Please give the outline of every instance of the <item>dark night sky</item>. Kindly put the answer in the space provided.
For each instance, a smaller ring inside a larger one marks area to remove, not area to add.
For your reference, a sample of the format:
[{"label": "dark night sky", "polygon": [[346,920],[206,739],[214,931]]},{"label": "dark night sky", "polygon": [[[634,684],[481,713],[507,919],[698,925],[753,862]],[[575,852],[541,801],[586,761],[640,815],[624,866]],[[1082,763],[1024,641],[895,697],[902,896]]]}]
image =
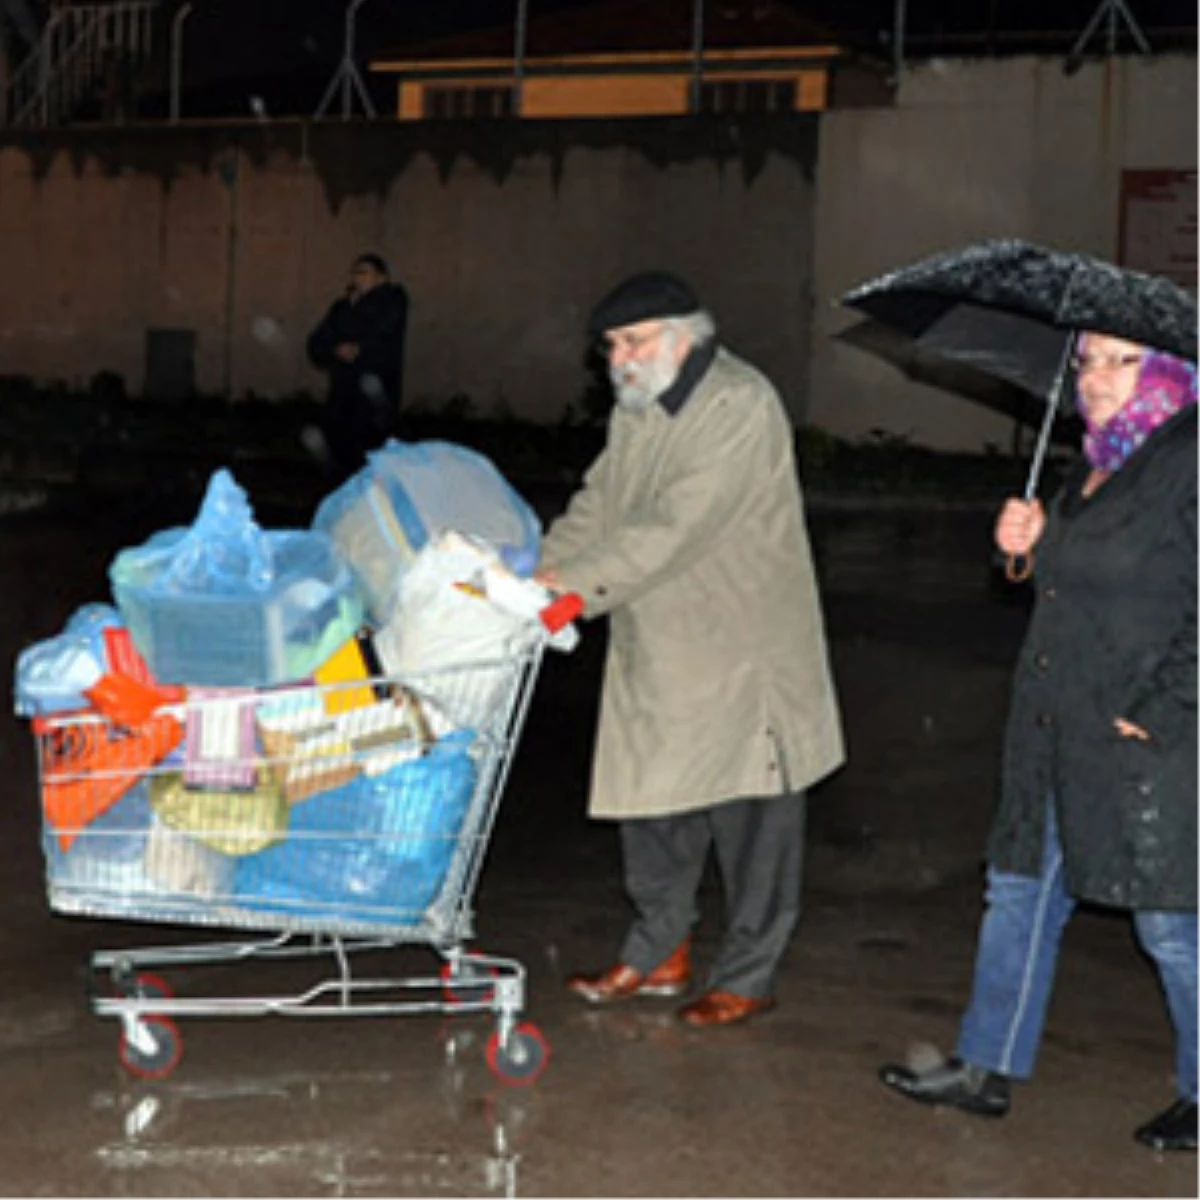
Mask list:
[{"label": "dark night sky", "polygon": [[[907,22],[913,33],[985,29],[990,25],[1003,29],[1082,29],[1103,0],[906,0]],[[517,0],[370,0],[359,10],[364,28],[374,24],[382,30],[423,37],[434,33],[483,24],[503,24],[512,20]],[[779,0],[786,5],[848,30],[856,30],[871,35],[892,29],[896,0]],[[1126,6],[1144,27],[1181,26],[1196,28],[1196,5],[1189,0],[1126,0]],[[342,12],[341,0],[286,0],[288,12]],[[529,0],[529,16],[592,3],[596,0]],[[268,7],[270,0],[241,0],[243,8]],[[709,5],[728,7],[739,0],[705,0]],[[645,0],[648,13],[654,0]]]},{"label": "dark night sky", "polygon": [[[186,28],[184,79],[186,115],[242,114],[251,93],[263,96],[271,115],[311,113],[340,62],[345,0],[196,0]],[[1102,0],[906,0],[909,52],[986,53],[1040,46],[1048,52],[1064,54],[1098,8]],[[370,57],[467,28],[512,25],[517,0],[366,0],[358,14],[359,63]],[[894,0],[776,0],[831,26],[844,42],[888,56],[895,9]],[[1153,44],[1156,31],[1174,29],[1173,37],[1159,36],[1157,45],[1195,44],[1196,6],[1189,0],[1125,0]],[[530,21],[538,16],[598,0],[529,0]],[[706,0],[709,5],[751,5],[762,0]],[[379,103],[388,104],[388,90],[372,82]],[[1034,37],[1019,45],[1011,38],[1020,32]],[[973,39],[971,46],[959,42],[964,35]],[[655,0],[645,0],[649,15]]]}]

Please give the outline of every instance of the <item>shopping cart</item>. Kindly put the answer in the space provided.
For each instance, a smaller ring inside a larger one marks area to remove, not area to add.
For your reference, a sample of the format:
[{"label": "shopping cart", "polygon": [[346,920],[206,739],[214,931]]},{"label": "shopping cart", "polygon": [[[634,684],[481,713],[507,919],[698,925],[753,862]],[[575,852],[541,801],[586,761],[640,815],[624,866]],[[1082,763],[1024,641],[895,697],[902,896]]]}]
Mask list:
[{"label": "shopping cart", "polygon": [[[525,968],[512,958],[466,949],[473,934],[472,898],[544,648],[541,642],[512,657],[396,677],[253,690],[191,691],[127,726],[90,710],[35,719],[49,904],[56,912],[89,917],[269,931],[271,936],[95,952],[90,961],[92,1010],[121,1020],[120,1060],[138,1078],[162,1078],[174,1071],[183,1051],[177,1018],[263,1015],[314,1016],[495,1013],[496,1026],[485,1048],[488,1064],[504,1083],[529,1084],[548,1062],[549,1046],[536,1026],[520,1019],[525,1004]],[[312,958],[325,962],[324,976],[295,994],[183,997],[157,970],[282,958]],[[353,972],[356,955],[418,943],[442,958],[440,970],[417,976],[385,977]]]}]

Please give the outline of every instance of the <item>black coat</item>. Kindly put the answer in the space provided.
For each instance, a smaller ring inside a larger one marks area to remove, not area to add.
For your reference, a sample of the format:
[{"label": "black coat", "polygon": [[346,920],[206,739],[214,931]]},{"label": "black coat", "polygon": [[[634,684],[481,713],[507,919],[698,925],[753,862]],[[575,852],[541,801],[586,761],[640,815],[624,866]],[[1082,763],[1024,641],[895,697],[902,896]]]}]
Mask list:
[{"label": "black coat", "polygon": [[[329,398],[324,425],[334,456],[347,471],[360,466],[364,452],[377,446],[393,431],[400,402],[408,305],[406,289],[397,284],[382,284],[366,292],[353,304],[346,297],[335,302],[307,340],[308,354],[314,365],[328,372],[330,381]],[[350,364],[336,357],[337,345],[349,342],[359,346],[358,357]]]},{"label": "black coat", "polygon": [[[989,844],[989,860],[1002,871],[1035,876],[1039,871],[1048,797],[1053,796],[1064,853],[1067,888],[1077,898],[1132,909],[1194,910],[1197,891],[1197,417],[1194,405],[1165,423],[1090,499],[1080,495],[1089,465],[1077,463],[1051,507],[1046,531],[1036,550],[1037,601],[1017,668],[1005,745],[1001,803]],[[1120,716],[1150,733],[1149,743],[1120,737],[1112,724]]]}]

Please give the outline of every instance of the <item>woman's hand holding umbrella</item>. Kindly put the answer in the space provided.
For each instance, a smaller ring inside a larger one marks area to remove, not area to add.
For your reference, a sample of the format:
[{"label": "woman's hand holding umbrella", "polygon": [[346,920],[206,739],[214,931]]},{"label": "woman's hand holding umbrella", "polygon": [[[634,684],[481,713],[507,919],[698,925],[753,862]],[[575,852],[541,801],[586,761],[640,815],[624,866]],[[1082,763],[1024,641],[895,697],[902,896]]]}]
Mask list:
[{"label": "woman's hand holding umbrella", "polygon": [[1033,562],[1033,549],[1043,534],[1046,522],[1045,511],[1039,499],[1027,500],[1010,498],[1004,506],[997,520],[994,537],[997,545],[1008,557],[1006,570],[1009,578],[1015,581],[1024,580],[1031,574]]}]

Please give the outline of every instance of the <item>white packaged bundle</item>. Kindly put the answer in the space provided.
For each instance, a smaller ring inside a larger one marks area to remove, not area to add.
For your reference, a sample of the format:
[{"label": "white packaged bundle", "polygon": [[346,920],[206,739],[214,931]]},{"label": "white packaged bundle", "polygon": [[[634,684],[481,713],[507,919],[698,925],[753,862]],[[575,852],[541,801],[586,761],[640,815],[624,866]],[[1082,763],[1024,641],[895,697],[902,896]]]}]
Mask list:
[{"label": "white packaged bundle", "polygon": [[574,648],[579,633],[569,624],[551,636],[538,617],[553,597],[540,584],[514,575],[488,545],[452,531],[429,544],[416,557],[401,581],[398,612],[375,636],[373,644],[386,673],[406,678],[457,666],[463,670],[416,685],[439,702],[458,724],[484,729],[502,707],[503,688],[515,685],[514,669],[526,653],[544,640],[562,651]]}]

